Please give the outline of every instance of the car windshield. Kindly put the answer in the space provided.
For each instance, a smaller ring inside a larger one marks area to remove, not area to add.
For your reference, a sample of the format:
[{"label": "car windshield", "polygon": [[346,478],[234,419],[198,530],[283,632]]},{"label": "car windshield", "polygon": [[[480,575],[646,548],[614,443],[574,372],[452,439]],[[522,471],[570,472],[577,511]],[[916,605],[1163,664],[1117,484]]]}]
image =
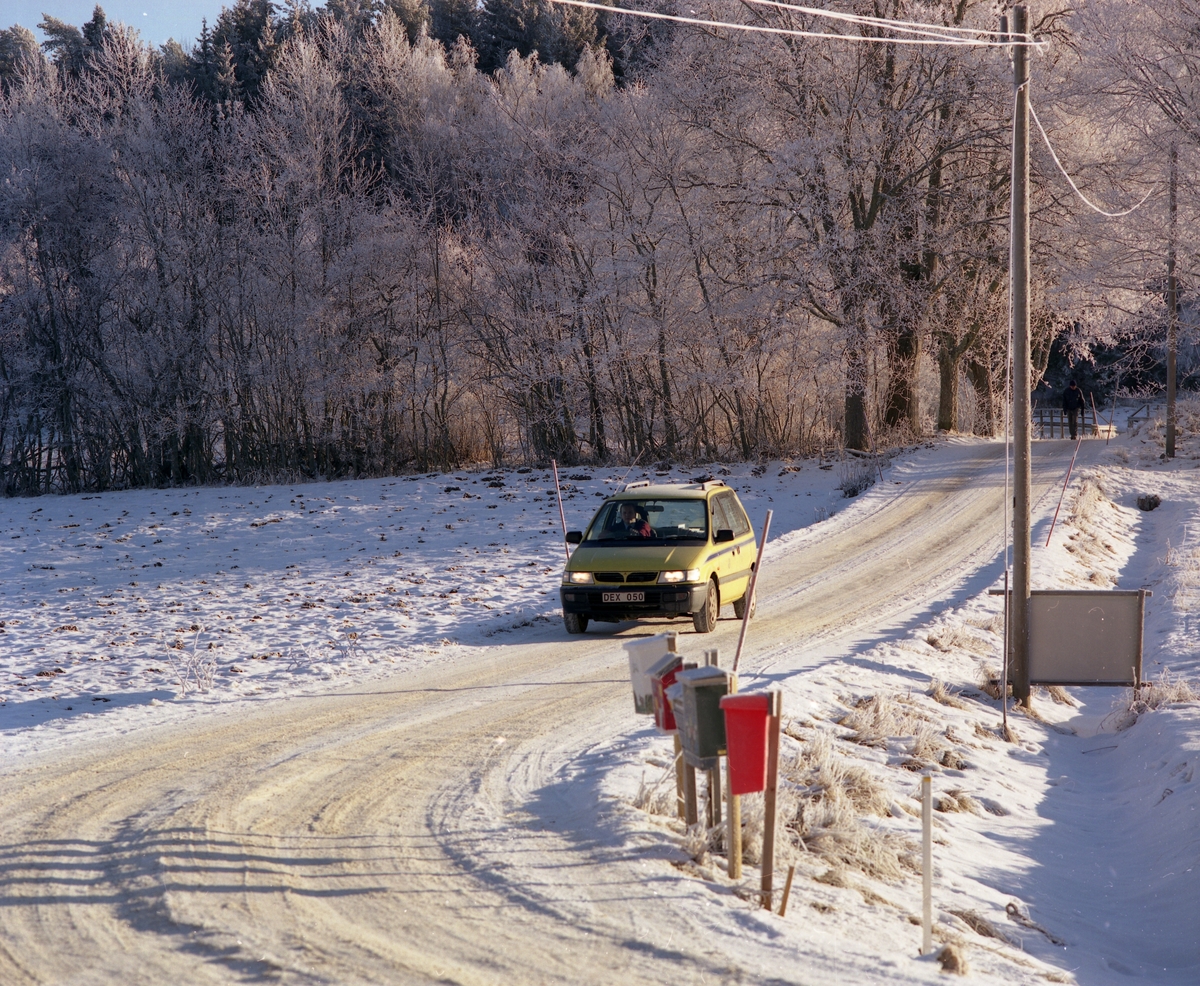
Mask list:
[{"label": "car windshield", "polygon": [[708,535],[706,506],[704,499],[658,499],[628,500],[607,502],[603,505],[588,530],[586,540],[603,542],[616,541],[628,542],[647,539],[668,540],[706,540]]}]

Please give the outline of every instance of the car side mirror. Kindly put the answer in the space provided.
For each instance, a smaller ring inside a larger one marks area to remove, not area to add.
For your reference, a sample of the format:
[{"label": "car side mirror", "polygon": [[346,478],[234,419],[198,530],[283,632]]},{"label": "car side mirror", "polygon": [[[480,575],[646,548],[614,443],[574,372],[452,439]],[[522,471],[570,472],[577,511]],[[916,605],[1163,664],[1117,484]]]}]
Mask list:
[{"label": "car side mirror", "polygon": [[583,539],[583,533],[580,531],[568,531],[565,535],[565,541],[568,543],[577,545],[581,543]]},{"label": "car side mirror", "polygon": [[715,532],[714,543],[725,543],[734,540],[734,532],[730,529],[720,529]]}]

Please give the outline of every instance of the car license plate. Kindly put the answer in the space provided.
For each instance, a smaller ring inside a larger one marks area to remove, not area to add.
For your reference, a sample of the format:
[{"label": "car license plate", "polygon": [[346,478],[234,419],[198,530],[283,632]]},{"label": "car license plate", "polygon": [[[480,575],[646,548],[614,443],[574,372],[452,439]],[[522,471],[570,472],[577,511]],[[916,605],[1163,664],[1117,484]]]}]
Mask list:
[{"label": "car license plate", "polygon": [[603,592],[602,597],[602,603],[640,603],[645,601],[645,595],[644,591],[626,591],[622,592]]}]

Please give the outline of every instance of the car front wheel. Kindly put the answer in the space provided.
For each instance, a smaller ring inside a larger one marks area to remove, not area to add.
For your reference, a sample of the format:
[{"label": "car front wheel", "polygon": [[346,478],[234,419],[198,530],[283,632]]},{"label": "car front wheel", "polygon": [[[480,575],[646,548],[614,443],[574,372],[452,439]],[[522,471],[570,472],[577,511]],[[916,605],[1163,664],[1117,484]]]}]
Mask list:
[{"label": "car front wheel", "polygon": [[709,633],[715,630],[719,613],[719,597],[718,588],[715,582],[710,580],[704,606],[693,615],[694,629],[699,633]]},{"label": "car front wheel", "polygon": [[563,615],[565,628],[568,634],[579,634],[584,633],[587,627],[589,620],[588,616],[572,613],[567,613]]}]

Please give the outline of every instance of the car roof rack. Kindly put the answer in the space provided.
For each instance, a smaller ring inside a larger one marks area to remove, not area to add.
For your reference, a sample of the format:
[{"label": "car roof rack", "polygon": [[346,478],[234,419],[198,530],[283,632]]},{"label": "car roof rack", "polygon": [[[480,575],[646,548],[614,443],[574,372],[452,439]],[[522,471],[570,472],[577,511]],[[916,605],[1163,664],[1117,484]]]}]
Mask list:
[{"label": "car roof rack", "polygon": [[649,487],[651,484],[649,480],[640,480],[624,484],[618,492],[622,493],[628,490],[644,487]]}]

